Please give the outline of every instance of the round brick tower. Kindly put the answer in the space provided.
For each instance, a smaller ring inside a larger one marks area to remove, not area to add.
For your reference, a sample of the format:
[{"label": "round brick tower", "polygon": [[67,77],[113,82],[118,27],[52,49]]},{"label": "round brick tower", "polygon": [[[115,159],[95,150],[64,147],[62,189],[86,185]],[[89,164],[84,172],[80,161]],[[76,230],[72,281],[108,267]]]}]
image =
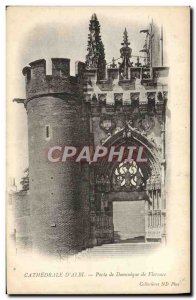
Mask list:
[{"label": "round brick tower", "polygon": [[[89,232],[89,182],[88,178],[89,174],[88,166],[72,161],[53,163],[50,162],[47,155],[49,148],[57,145],[62,147],[66,145],[78,146],[87,145],[89,141],[89,128],[88,119],[83,107],[82,98],[80,91],[79,76],[74,77],[70,76],[70,59],[52,59],[52,76],[46,75],[46,60],[40,60],[29,63],[30,67],[24,67],[23,72],[26,78],[26,99],[25,104],[28,117],[28,135],[29,157],[30,191],[30,221],[31,235],[33,248],[39,251],[60,255],[76,253],[80,251],[88,246]],[[82,68],[82,63],[79,63],[78,70]]]}]

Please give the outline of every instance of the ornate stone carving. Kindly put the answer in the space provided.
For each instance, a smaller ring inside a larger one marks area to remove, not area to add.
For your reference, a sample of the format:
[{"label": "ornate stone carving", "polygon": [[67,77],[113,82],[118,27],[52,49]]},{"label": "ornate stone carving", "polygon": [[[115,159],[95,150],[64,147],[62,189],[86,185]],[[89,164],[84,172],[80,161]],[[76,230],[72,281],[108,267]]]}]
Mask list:
[{"label": "ornate stone carving", "polygon": [[87,94],[83,97],[85,97],[85,101],[87,102],[91,102],[91,95],[89,94]]},{"label": "ornate stone carving", "polygon": [[101,105],[105,105],[106,104],[106,100],[107,94],[98,94],[98,100]]},{"label": "ornate stone carving", "polygon": [[96,178],[95,187],[98,192],[109,192],[110,190],[110,182],[109,177],[106,173],[106,175],[102,174],[97,174]]},{"label": "ornate stone carving", "polygon": [[102,145],[108,140],[110,140],[108,139],[112,136],[111,132],[109,132],[106,134],[106,138],[101,140],[100,142]]},{"label": "ornate stone carving", "polygon": [[131,93],[131,101],[139,101],[139,99],[140,93]]},{"label": "ornate stone carving", "polygon": [[148,69],[143,68],[145,69],[142,69],[142,78],[143,80],[147,80],[151,79],[151,74],[150,69],[146,68]]},{"label": "ornate stone carving", "polygon": [[123,93],[115,93],[114,96],[114,101],[117,102],[122,102],[123,100]]},{"label": "ornate stone carving", "polygon": [[112,181],[114,190],[118,191],[123,190],[132,190],[130,191],[140,190],[144,189],[145,185],[145,179],[141,170],[135,161],[130,161],[132,162],[123,162],[118,165],[115,169],[113,174]]},{"label": "ornate stone carving", "polygon": [[163,100],[167,101],[168,97],[168,91],[164,91],[163,94]]},{"label": "ornate stone carving", "polygon": [[92,96],[92,104],[97,104],[98,102],[96,94],[94,93]]},{"label": "ornate stone carving", "polygon": [[88,45],[87,49],[88,53],[86,56],[86,65],[87,69],[93,69],[97,68],[97,71],[98,79],[104,79],[105,77],[105,71],[106,65],[104,47],[103,43],[101,39],[100,30],[100,25],[98,20],[96,14],[93,14],[91,20],[90,19],[89,30],[90,32],[88,36]]},{"label": "ornate stone carving", "polygon": [[146,187],[147,191],[154,190],[160,190],[161,188],[161,182],[160,175],[158,175],[153,172],[152,173],[151,177],[147,180],[146,185]]},{"label": "ornate stone carving", "polygon": [[147,92],[147,98],[148,100],[153,101],[154,100],[155,102],[156,92]]},{"label": "ornate stone carving", "polygon": [[109,115],[103,115],[105,116],[101,116],[100,120],[100,124],[99,125],[102,130],[107,133],[112,132],[113,130],[116,126],[116,124],[113,118]]},{"label": "ornate stone carving", "polygon": [[143,131],[148,132],[152,129],[153,129],[155,125],[155,121],[154,121],[153,117],[151,117],[147,115],[144,116],[146,117],[142,117],[138,119],[134,122],[134,126],[141,132]]},{"label": "ornate stone carving", "polygon": [[129,46],[131,44],[128,41],[128,36],[126,28],[125,29],[123,36],[123,42],[120,44],[123,46],[120,50],[122,61],[119,68],[120,75],[122,79],[129,79],[129,73],[128,71],[130,66],[131,68],[132,64],[130,61],[132,50]]},{"label": "ornate stone carving", "polygon": [[163,97],[162,92],[159,91],[157,94],[157,100],[159,101],[163,101]]}]

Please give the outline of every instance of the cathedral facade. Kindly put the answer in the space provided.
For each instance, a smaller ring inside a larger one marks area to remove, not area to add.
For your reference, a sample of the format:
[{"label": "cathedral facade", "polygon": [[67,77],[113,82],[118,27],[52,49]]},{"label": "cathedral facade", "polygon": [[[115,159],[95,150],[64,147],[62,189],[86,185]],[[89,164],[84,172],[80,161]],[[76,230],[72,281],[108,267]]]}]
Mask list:
[{"label": "cathedral facade", "polygon": [[[146,29],[141,30],[141,38],[144,38],[144,47],[136,57],[136,62],[133,62],[133,56],[129,41],[127,29],[124,30],[120,51],[120,60],[113,59],[111,63],[106,63],[104,46],[100,34],[100,25],[95,13],[90,20],[87,53],[85,62],[76,62],[76,76],[70,76],[70,58],[52,58],[52,75],[46,75],[46,61],[42,59],[32,62],[23,69],[26,85],[26,99],[16,99],[18,103],[23,103],[27,113],[28,130],[29,169],[22,182],[23,188],[20,192],[13,191],[10,196],[10,203],[13,207],[15,218],[12,233],[16,243],[16,248],[32,248],[39,251],[54,254],[75,254],[87,248],[109,243],[141,241],[145,243],[152,242],[164,242],[166,238],[166,206],[165,183],[166,166],[165,141],[166,106],[168,98],[168,78],[169,68],[163,65],[163,32],[152,21]],[[76,162],[72,161],[52,163],[47,159],[47,150],[55,145],[71,145],[77,147],[89,146],[93,148],[100,145],[110,148],[114,145],[116,153],[123,146],[142,147],[147,161],[143,162],[114,160],[110,162],[104,158],[95,163]]]}]

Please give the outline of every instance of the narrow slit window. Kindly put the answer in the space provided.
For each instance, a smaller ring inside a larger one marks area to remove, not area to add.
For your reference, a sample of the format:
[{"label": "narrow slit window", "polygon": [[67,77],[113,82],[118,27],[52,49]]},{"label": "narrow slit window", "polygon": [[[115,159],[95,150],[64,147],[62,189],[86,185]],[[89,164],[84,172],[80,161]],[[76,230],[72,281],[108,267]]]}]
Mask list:
[{"label": "narrow slit window", "polygon": [[48,124],[46,127],[46,138],[49,139],[50,137],[50,129]]}]

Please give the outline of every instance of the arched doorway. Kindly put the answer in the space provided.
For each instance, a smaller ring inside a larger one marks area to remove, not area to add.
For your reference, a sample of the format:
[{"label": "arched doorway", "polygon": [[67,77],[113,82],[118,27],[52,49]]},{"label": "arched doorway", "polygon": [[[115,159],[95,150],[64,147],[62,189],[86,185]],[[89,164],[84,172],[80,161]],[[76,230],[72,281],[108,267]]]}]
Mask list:
[{"label": "arched doorway", "polygon": [[95,167],[95,203],[94,226],[94,237],[98,245],[105,243],[146,241],[145,242],[153,241],[154,242],[161,241],[166,237],[165,225],[166,211],[164,189],[164,173],[165,171],[160,154],[156,148],[146,137],[136,130],[132,128],[124,128],[109,138],[103,145],[109,147],[115,145],[117,150],[121,145],[143,147],[147,162],[137,162],[134,160],[129,162],[121,161],[122,162],[114,161],[109,163],[107,158],[102,159]]},{"label": "arched doorway", "polygon": [[143,242],[145,239],[145,201],[145,196],[141,197],[141,194],[137,191],[144,191],[146,180],[144,175],[142,171],[137,162],[133,160],[128,162],[126,161],[120,162],[115,168],[112,175],[112,183],[114,192],[109,193],[109,199],[112,203],[113,222],[114,230],[114,243],[123,242]]}]

